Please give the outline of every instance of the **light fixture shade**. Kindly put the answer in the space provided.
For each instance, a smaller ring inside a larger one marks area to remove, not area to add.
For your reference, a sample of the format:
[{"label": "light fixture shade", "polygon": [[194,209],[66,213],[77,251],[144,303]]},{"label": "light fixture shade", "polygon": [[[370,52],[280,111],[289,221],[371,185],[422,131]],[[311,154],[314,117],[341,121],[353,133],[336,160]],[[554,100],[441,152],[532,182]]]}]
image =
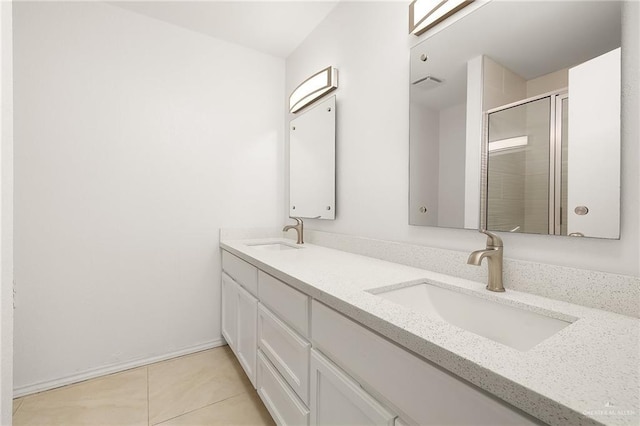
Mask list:
[{"label": "light fixture shade", "polygon": [[338,87],[338,70],[331,65],[313,75],[300,84],[291,94],[289,100],[290,112],[295,113]]},{"label": "light fixture shade", "polygon": [[413,0],[409,7],[409,32],[417,36],[425,32],[429,29],[451,16],[474,1],[475,0]]}]

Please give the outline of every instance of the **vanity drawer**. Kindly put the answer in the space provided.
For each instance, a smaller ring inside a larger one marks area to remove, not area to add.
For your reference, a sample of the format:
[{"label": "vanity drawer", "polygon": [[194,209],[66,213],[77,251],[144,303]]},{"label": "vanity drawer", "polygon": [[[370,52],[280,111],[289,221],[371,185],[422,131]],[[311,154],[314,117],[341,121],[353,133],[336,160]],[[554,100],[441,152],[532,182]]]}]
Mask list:
[{"label": "vanity drawer", "polygon": [[311,344],[300,336],[261,304],[259,304],[258,313],[258,346],[286,381],[302,400],[305,404],[309,405],[309,357]]},{"label": "vanity drawer", "polygon": [[421,424],[449,424],[462,425],[495,424],[540,425],[536,420],[452,374],[416,356],[321,303],[313,300],[312,309],[312,326],[313,346],[318,348],[365,386],[384,398],[414,423]]},{"label": "vanity drawer", "polygon": [[258,269],[252,265],[246,262],[224,250],[222,252],[222,270],[251,293],[252,295],[257,296],[258,276]]},{"label": "vanity drawer", "polygon": [[309,410],[300,402],[295,394],[288,386],[268,360],[260,350],[258,351],[257,390],[259,395],[273,418],[278,425],[309,425]]},{"label": "vanity drawer", "polygon": [[308,324],[309,318],[310,298],[303,293],[297,290],[269,275],[259,270],[258,274],[259,290],[258,288],[260,302],[266,306],[290,326],[305,337],[309,337],[309,328]]}]

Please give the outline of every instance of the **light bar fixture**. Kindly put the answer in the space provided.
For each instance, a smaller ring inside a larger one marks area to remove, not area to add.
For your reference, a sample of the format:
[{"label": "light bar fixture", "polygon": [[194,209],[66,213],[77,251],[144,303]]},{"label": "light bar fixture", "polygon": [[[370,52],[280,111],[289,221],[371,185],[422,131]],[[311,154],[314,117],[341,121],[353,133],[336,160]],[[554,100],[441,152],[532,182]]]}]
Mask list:
[{"label": "light bar fixture", "polygon": [[289,98],[290,112],[295,113],[307,106],[338,87],[338,70],[331,65],[313,75],[300,84],[292,93]]},{"label": "light bar fixture", "polygon": [[409,7],[409,33],[416,35],[420,35],[439,23],[451,16],[474,1],[475,0],[413,0]]}]

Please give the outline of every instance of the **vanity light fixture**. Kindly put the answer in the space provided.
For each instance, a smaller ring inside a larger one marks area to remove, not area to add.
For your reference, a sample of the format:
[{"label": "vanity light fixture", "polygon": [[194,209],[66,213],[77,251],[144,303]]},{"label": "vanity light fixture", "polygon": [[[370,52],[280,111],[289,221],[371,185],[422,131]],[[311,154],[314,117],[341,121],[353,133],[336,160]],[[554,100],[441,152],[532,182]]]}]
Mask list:
[{"label": "vanity light fixture", "polygon": [[291,94],[289,100],[290,112],[295,113],[307,106],[338,87],[338,70],[331,65],[313,75],[300,84]]},{"label": "vanity light fixture", "polygon": [[454,14],[474,1],[475,0],[413,0],[409,7],[409,33],[413,34],[417,36],[421,34]]}]

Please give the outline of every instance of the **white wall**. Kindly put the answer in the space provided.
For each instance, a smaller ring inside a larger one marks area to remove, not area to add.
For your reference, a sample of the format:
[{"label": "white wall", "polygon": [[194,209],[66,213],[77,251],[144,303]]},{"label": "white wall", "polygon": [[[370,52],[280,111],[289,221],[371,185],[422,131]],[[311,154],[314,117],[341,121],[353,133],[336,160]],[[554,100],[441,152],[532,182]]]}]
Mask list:
[{"label": "white wall", "polygon": [[[618,145],[605,142],[617,140],[620,134],[620,82],[617,78],[620,73],[621,60],[619,48],[606,53],[569,69],[569,90],[568,129],[570,149],[568,149],[568,183],[567,207],[568,212],[567,233],[581,232],[586,235],[609,237],[619,235],[619,199],[620,149]],[[581,205],[587,206],[590,212],[586,215],[578,215],[574,213],[574,208]]]},{"label": "white wall", "polygon": [[1,1],[0,6],[0,112],[0,187],[1,191],[0,206],[0,335],[0,425],[10,425],[12,417],[13,379],[13,241],[13,93],[12,80],[13,76],[12,61],[12,1]]},{"label": "white wall", "polygon": [[[340,69],[340,87],[336,93],[338,105],[337,134],[337,219],[333,221],[306,220],[306,226],[311,229],[428,245],[438,247],[469,251],[482,247],[486,239],[475,231],[409,226],[407,206],[408,182],[409,48],[423,39],[407,35],[407,4],[402,2],[341,2],[323,22],[287,60],[287,94],[308,75],[330,64]],[[526,235],[502,234],[507,257],[634,275],[639,275],[640,256],[638,247],[640,220],[638,205],[640,160],[638,142],[638,43],[639,5],[636,1],[625,4],[623,62],[622,201],[622,235],[620,240],[606,240]]]},{"label": "white wall", "polygon": [[[400,239],[399,228],[408,228],[408,202],[409,74],[408,39],[406,35],[407,19],[407,3],[369,3],[341,2],[287,60],[286,89],[287,94],[311,74],[331,64],[339,68],[340,78],[337,94],[336,187],[336,221],[306,220],[310,228],[365,236],[372,235],[390,239]],[[395,23],[400,25],[402,31],[395,31]]]},{"label": "white wall", "polygon": [[481,225],[480,213],[485,207],[476,201],[484,196],[481,183],[481,177],[482,167],[486,167],[486,161],[482,161],[482,150],[477,141],[482,139],[484,130],[483,119],[483,83],[484,55],[479,55],[467,61],[466,107],[465,152],[465,196],[464,229],[478,229]]},{"label": "white wall", "polygon": [[284,61],[99,2],[41,3],[20,2],[14,6],[15,68],[15,272],[17,292],[15,319],[15,384],[18,394],[173,354],[220,344],[220,274],[218,237],[219,227],[281,226],[284,213],[283,183]]},{"label": "white wall", "polygon": [[[440,207],[438,194],[439,176],[439,159],[440,139],[439,112],[428,108],[415,102],[410,111],[410,122],[413,123],[410,128],[410,139],[415,142],[411,148],[411,162],[409,166],[410,180],[415,183],[410,196],[410,223],[424,225],[434,225],[438,223]],[[426,211],[421,211],[420,207],[425,207]]]},{"label": "white wall", "polygon": [[466,124],[466,102],[440,111],[439,122],[440,137],[439,144],[439,163],[450,165],[446,167],[439,167],[438,214],[438,226],[455,227],[464,227],[465,178]]}]

